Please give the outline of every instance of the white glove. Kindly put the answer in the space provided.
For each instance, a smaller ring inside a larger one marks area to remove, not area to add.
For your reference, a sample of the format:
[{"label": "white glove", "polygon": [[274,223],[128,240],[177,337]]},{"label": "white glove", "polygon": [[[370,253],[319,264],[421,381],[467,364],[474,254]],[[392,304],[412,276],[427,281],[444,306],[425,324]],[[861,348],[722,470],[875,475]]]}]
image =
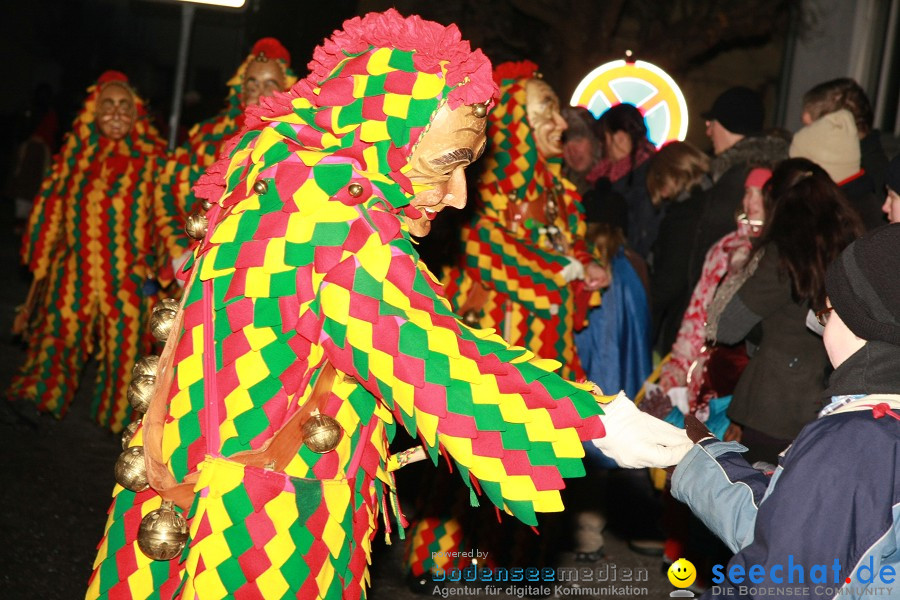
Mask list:
[{"label": "white glove", "polygon": [[570,262],[562,269],[562,275],[566,283],[569,283],[575,280],[584,278],[585,269],[582,263],[573,257],[566,257]]},{"label": "white glove", "polygon": [[607,434],[602,438],[592,440],[593,444],[622,467],[631,468],[653,467],[662,468],[677,464],[691,448],[693,444],[684,431],[639,410],[621,391],[611,403],[601,405],[604,413],[601,419]]}]

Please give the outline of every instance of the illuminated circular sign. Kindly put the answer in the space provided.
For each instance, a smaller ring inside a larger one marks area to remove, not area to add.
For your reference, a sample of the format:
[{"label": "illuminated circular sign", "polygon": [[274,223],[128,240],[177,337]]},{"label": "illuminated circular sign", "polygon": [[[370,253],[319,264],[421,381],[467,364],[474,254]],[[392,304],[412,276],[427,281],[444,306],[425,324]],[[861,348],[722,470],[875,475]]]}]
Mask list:
[{"label": "illuminated circular sign", "polygon": [[634,104],[644,116],[647,125],[649,138],[657,148],[671,140],[684,140],[687,132],[688,120],[687,106],[683,95],[674,80],[664,71],[653,64],[642,61],[627,62],[622,59],[602,65],[593,70],[580,82],[573,95],[570,105],[586,107],[597,118],[612,106],[621,103]]}]

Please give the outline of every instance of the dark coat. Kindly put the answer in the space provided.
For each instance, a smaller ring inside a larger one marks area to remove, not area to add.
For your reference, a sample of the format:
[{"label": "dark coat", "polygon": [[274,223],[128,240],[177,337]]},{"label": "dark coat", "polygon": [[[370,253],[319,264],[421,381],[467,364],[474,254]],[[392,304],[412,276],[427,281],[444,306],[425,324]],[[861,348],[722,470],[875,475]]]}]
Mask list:
[{"label": "dark coat", "polygon": [[822,404],[829,363],[821,338],[809,330],[805,324],[809,306],[807,302],[797,302],[793,297],[789,274],[779,272],[779,251],[773,243],[765,247],[757,270],[747,280],[724,309],[717,330],[717,341],[731,345],[741,341],[756,323],[762,322],[762,335],[759,347],[739,379],[728,414],[731,420],[775,438],[788,440],[795,438],[804,425],[815,419]]},{"label": "dark coat", "polygon": [[650,302],[653,327],[653,342],[655,348],[663,357],[669,352],[676,338],[693,289],[689,281],[689,269],[692,245],[697,231],[697,224],[704,207],[706,190],[710,188],[711,182],[706,178],[703,183],[684,193],[677,199],[664,205],[662,218],[653,248],[650,284]]},{"label": "dark coat", "polygon": [[879,130],[873,130],[864,138],[860,140],[861,160],[861,167],[872,179],[876,198],[878,198],[882,203],[886,195],[885,186],[885,173],[888,167],[889,160],[881,142]]},{"label": "dark coat", "polygon": [[697,234],[691,253],[689,273],[691,289],[695,286],[700,277],[708,249],[725,235],[736,229],[736,216],[740,210],[744,193],[744,183],[749,172],[753,167],[760,166],[772,167],[775,163],[788,158],[788,142],[779,136],[759,136],[745,137],[713,160],[710,174],[714,183],[712,189],[707,193],[703,212],[697,227]]},{"label": "dark coat", "polygon": [[646,160],[628,174],[612,183],[612,190],[621,194],[625,198],[627,205],[627,226],[626,235],[629,247],[643,258],[648,258],[658,231],[661,215],[653,206],[646,184],[647,174],[650,161]]},{"label": "dark coat", "polygon": [[865,172],[860,171],[860,175],[846,180],[840,184],[840,188],[844,193],[849,203],[857,212],[866,231],[870,231],[887,223],[886,218],[881,209],[883,198],[876,195],[873,179]]}]

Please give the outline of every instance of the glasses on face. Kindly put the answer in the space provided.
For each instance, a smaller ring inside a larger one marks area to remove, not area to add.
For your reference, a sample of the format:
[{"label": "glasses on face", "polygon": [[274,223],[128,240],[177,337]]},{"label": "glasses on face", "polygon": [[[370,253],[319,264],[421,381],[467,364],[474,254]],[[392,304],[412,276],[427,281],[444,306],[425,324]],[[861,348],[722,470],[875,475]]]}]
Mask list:
[{"label": "glasses on face", "polygon": [[822,327],[826,326],[830,317],[831,312],[835,309],[832,305],[825,308],[816,312],[815,315],[818,322]]}]

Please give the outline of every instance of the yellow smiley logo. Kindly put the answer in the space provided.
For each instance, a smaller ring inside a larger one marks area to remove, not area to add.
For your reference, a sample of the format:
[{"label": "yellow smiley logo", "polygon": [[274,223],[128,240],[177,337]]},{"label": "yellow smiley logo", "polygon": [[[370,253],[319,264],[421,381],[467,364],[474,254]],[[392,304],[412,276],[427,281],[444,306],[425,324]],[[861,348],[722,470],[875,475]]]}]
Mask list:
[{"label": "yellow smiley logo", "polygon": [[684,558],[680,558],[671,564],[667,572],[668,579],[673,586],[677,588],[686,588],[693,584],[696,578],[697,573],[693,564]]}]

